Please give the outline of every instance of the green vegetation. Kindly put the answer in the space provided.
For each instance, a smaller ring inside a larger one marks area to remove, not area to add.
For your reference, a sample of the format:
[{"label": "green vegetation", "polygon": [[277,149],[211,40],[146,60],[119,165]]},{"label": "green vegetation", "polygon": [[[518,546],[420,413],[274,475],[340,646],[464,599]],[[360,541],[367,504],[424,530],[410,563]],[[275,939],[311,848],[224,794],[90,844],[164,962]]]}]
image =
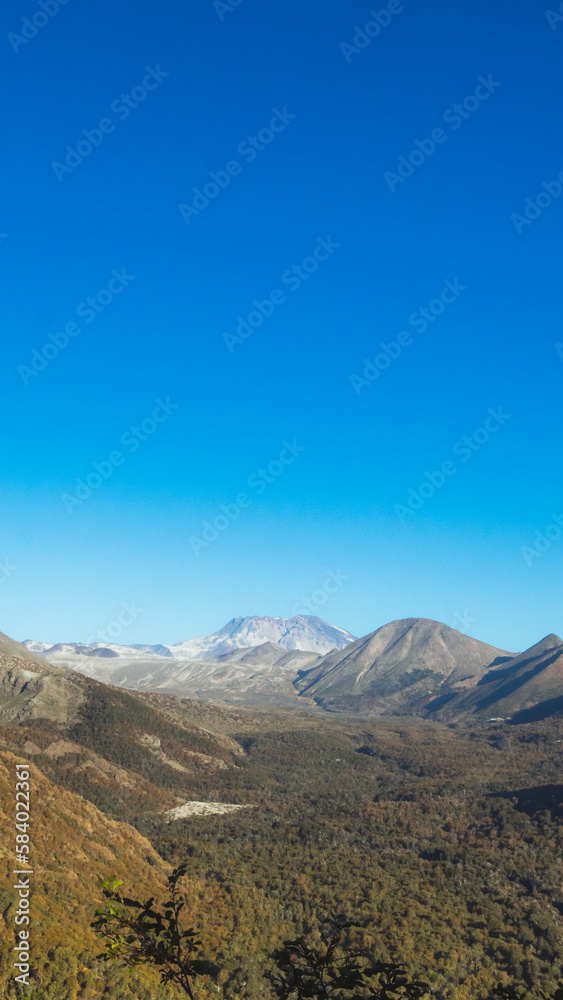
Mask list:
[{"label": "green vegetation", "polygon": [[154,896],[143,903],[121,895],[117,890],[123,882],[114,878],[106,881],[100,880],[100,886],[109,903],[96,911],[96,917],[92,925],[106,944],[105,961],[121,960],[129,969],[147,962],[158,968],[162,985],[175,984],[193,1000],[192,983],[196,977],[207,975],[210,970],[210,964],[200,958],[201,944],[193,928],[181,929],[180,915],[185,903],[180,899],[178,883],[185,873],[185,867],[180,866],[168,878],[168,889],[171,898],[163,904],[164,913],[155,907]]},{"label": "green vegetation", "polygon": [[[106,945],[105,961],[120,961],[129,969],[146,962],[160,969],[161,983],[177,985],[190,999],[194,1000],[193,983],[199,977],[213,977],[220,970],[201,958],[201,945],[193,928],[182,930],[179,917],[185,904],[180,900],[178,883],[186,872],[186,866],[180,866],[167,878],[171,899],[163,904],[164,914],[158,907],[153,897],[144,902],[124,897],[117,891],[123,882],[114,878],[99,883],[108,904],[97,910],[93,926]],[[273,968],[266,973],[275,994],[281,1000],[356,1000],[362,997],[373,1000],[419,1000],[429,992],[429,984],[410,980],[403,968],[397,964],[377,962],[373,966],[362,951],[345,949],[345,934],[353,925],[352,921],[331,920],[320,931],[320,945],[311,944],[303,937],[287,942],[272,954]]]},{"label": "green vegetation", "polygon": [[[349,947],[348,933],[357,923],[333,918],[321,921],[317,942],[312,943],[304,936],[286,942],[272,953],[272,965],[265,974],[275,996],[280,1000],[420,1000],[431,991],[428,983],[412,979],[400,964],[377,961],[373,964],[365,949]],[[155,965],[161,970],[161,983],[175,983],[191,1000],[195,1000],[192,985],[197,977],[215,977],[220,969],[201,959],[201,944],[192,928],[181,930],[180,914],[185,904],[180,900],[178,883],[186,873],[186,865],[173,870],[167,881],[171,899],[163,904],[165,912],[161,912],[152,897],[144,903],[122,896],[117,890],[123,884],[120,879],[100,880],[100,886],[109,904],[97,910],[93,925],[106,944],[106,959],[122,961],[130,969],[143,962]],[[512,983],[497,985],[491,993],[496,1000],[525,1000],[529,991]],[[559,982],[551,999],[540,989],[539,996],[544,1000],[563,1000],[563,983]]]},{"label": "green vegetation", "polygon": [[[97,862],[72,862],[80,881],[67,880],[52,864],[68,865],[69,829],[57,833],[58,814],[53,810],[54,846],[37,844],[54,893],[42,909],[36,954],[49,956],[38,970],[44,990],[76,1000],[160,1000],[181,995],[148,969],[136,968],[131,975],[98,959],[90,924],[97,872],[120,871],[139,901],[165,891],[164,865],[186,865],[186,921],[202,944],[200,958],[218,970],[203,992],[230,1000],[265,1000],[274,985],[263,978],[273,952],[300,938],[310,947],[321,947],[327,913],[347,923],[345,950],[369,956],[370,964],[400,965],[409,981],[427,978],[436,1000],[486,1000],[499,984],[555,996],[563,962],[562,764],[561,719],[555,718],[519,726],[497,724],[451,727],[415,719],[371,719],[313,714],[227,711],[156,696],[139,697],[112,690],[110,706],[102,685],[94,685],[79,718],[68,726],[32,720],[0,731],[7,747],[21,754],[26,743],[35,746],[33,761],[58,787],[58,796],[78,793],[109,817],[127,821],[136,837],[124,862],[117,830],[94,835],[117,847],[103,865],[89,840],[82,853]],[[166,822],[164,811],[189,799],[242,804],[253,807],[234,813]],[[50,748],[58,741],[71,740],[77,751],[55,755]],[[160,740],[161,757],[141,740],[148,734]],[[5,995],[9,967],[0,965],[0,990]],[[94,765],[98,754],[109,764],[106,772]],[[11,898],[6,898],[0,908],[8,921]],[[142,885],[134,882],[143,867]]]},{"label": "green vegetation", "polygon": [[395,1000],[400,997],[406,1000],[419,1000],[430,991],[428,983],[410,980],[404,968],[397,964],[378,962],[371,964],[367,956],[360,950],[346,948],[345,934],[353,925],[352,921],[331,920],[320,931],[320,944],[312,945],[303,937],[287,942],[273,953],[275,967],[269,976],[279,1000],[358,1000],[359,996],[371,1000]]}]

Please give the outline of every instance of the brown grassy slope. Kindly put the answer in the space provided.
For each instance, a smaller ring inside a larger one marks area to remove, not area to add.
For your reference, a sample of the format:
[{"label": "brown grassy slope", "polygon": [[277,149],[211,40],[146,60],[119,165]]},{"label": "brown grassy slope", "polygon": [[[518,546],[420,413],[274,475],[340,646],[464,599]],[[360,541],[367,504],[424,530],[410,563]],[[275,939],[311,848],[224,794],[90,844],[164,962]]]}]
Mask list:
[{"label": "brown grassy slope", "polygon": [[[100,953],[100,945],[89,926],[94,909],[102,900],[96,877],[118,873],[127,877],[127,891],[144,897],[165,892],[167,867],[148,841],[130,826],[110,820],[84,799],[55,785],[31,763],[31,861],[33,865],[32,930],[33,952],[40,968],[48,963],[50,953],[60,945],[82,955]],[[12,941],[16,892],[11,888],[15,880],[12,871],[20,866],[15,863],[15,764],[24,760],[0,748],[0,868],[3,874],[0,898],[2,941]],[[0,986],[6,984],[6,965],[4,961],[0,976]]]}]

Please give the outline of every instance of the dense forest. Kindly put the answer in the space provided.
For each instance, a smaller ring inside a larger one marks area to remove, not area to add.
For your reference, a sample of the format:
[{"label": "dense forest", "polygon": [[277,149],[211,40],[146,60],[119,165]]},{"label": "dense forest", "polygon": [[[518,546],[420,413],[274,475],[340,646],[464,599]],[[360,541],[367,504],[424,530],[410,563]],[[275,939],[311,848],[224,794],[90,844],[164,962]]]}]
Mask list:
[{"label": "dense forest", "polygon": [[[314,940],[322,921],[335,915],[363,926],[350,932],[350,945],[367,949],[374,960],[402,962],[411,976],[426,979],[438,1000],[488,997],[496,983],[516,981],[553,991],[563,964],[563,914],[561,828],[563,813],[561,718],[519,726],[495,723],[458,728],[412,719],[366,719],[316,714],[223,711],[187,702],[112,692],[110,707],[103,702],[108,690],[94,687],[79,719],[66,728],[39,720],[2,729],[3,745],[21,757],[32,746],[34,763],[58,795],[97,809],[120,832],[132,830],[127,857],[113,834],[114,849],[86,861],[79,881],[64,881],[65,843],[59,847],[57,892],[41,916],[38,974],[48,1000],[93,1000],[98,997],[156,1000],[175,993],[163,991],[151,972],[104,968],[88,918],[101,900],[96,877],[118,875],[132,891],[158,892],[169,866],[187,863],[187,917],[198,931],[207,958],[221,970],[210,995],[253,1000],[270,995],[264,973],[273,949],[292,936],[303,934]],[[229,814],[166,820],[165,811],[187,799],[238,804],[248,807]],[[9,925],[12,901],[5,892],[0,904]],[[46,877],[53,879],[53,858],[41,857]],[[5,996],[10,996],[5,958],[0,971]],[[61,738],[68,742],[64,754],[48,750]],[[60,915],[73,911],[72,934]],[[158,753],[147,742],[147,733],[158,740]],[[103,755],[107,772],[93,764]]]}]

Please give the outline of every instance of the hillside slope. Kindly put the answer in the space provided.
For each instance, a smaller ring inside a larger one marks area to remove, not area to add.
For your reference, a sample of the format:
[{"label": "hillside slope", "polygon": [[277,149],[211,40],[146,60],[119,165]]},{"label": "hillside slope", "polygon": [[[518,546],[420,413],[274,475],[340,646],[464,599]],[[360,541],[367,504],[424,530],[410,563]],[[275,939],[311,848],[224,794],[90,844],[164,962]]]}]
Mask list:
[{"label": "hillside slope", "polygon": [[[176,719],[133,697],[129,692],[113,688],[74,672],[52,666],[45,662],[0,653],[0,732],[6,748],[31,758],[46,776],[103,807],[108,814],[132,822],[139,814],[160,823],[165,812],[197,794],[210,775],[236,767],[243,751],[231,737],[200,726],[190,718],[189,709]],[[20,654],[22,647],[4,645]]]},{"label": "hillside slope", "polygon": [[[131,978],[125,972],[105,971],[95,957],[100,953],[100,945],[89,926],[94,908],[102,902],[96,879],[118,871],[127,873],[129,889],[145,898],[164,887],[168,868],[145,837],[126,824],[111,820],[83,798],[51,782],[32,762],[30,768],[32,823],[31,827],[32,893],[31,901],[33,966],[44,988],[55,985],[60,989],[60,996],[75,997],[78,987],[89,997],[101,996],[104,988],[111,984],[113,995],[134,1000],[150,987],[152,997],[164,999],[168,994],[159,988],[155,974],[140,973]],[[2,886],[11,886],[15,879],[10,873],[15,866],[14,794],[15,764],[28,760],[3,749],[4,740],[0,738],[0,862],[4,877]],[[12,888],[0,890],[2,941],[12,942],[16,893]],[[8,985],[12,978],[11,955],[4,953],[0,966],[0,990],[3,996],[13,996]]]},{"label": "hillside slope", "polygon": [[419,712],[428,700],[444,690],[455,690],[474,685],[493,664],[512,658],[511,654],[471,638],[443,624],[427,619],[407,619],[393,622],[356,641],[342,651],[333,652],[300,678],[296,685],[302,694],[312,697],[323,707],[333,709],[366,711],[378,714]]},{"label": "hillside slope", "polygon": [[63,723],[74,717],[83,699],[83,679],[78,675],[50,665],[19,643],[0,633],[0,725],[35,718],[43,718]]},{"label": "hillside slope", "polygon": [[14,640],[0,631],[0,657],[16,658],[25,660],[34,663],[40,667],[44,661],[32,651],[28,649],[25,645]]},{"label": "hillside slope", "polygon": [[[223,969],[222,996],[227,1000],[264,1000],[265,957],[286,937],[317,932],[320,913],[352,913],[368,925],[370,953],[381,961],[402,960],[413,973],[431,976],[434,995],[469,1000],[492,995],[494,984],[508,975],[552,985],[563,957],[561,830],[561,728],[556,718],[529,725],[451,726],[421,718],[389,719],[288,710],[224,709],[147,692],[134,694],[61,672],[82,691],[83,702],[62,722],[30,717],[0,729],[1,750],[32,760],[37,829],[33,828],[34,858],[47,873],[34,900],[41,926],[42,975],[57,977],[49,1000],[118,1000],[161,1000],[157,990],[102,969],[91,952],[85,920],[90,892],[92,909],[97,903],[92,868],[124,878],[127,892],[141,892],[134,879],[155,876],[153,891],[160,895],[163,871],[135,832],[107,820],[128,818],[170,864],[188,862],[188,913],[212,958]],[[168,819],[164,813],[185,800],[253,806],[224,814]],[[8,852],[12,849],[13,769],[7,756],[8,775],[0,805],[7,819],[1,835]],[[133,837],[130,854],[121,853],[121,838]],[[13,900],[4,893],[0,914]],[[106,814],[100,826],[95,805]],[[6,968],[0,963],[0,994]]]},{"label": "hillside slope", "polygon": [[516,723],[538,720],[558,712],[563,712],[563,640],[556,635],[550,634],[534,646],[500,666],[496,666],[480,678],[472,690],[444,700],[437,698],[438,704],[429,706],[429,710],[437,711],[441,718],[496,717],[510,719]]},{"label": "hillside slope", "polygon": [[[319,662],[321,658],[317,653],[288,649],[269,641],[259,646],[237,648],[213,659],[205,658],[186,660],[170,657],[125,656],[102,658],[87,656],[76,656],[71,653],[48,653],[53,669],[57,663],[75,676],[83,675],[105,684],[131,690],[160,692],[222,704],[263,704],[290,707],[298,702],[298,694],[293,683],[299,672]],[[300,707],[306,708],[304,699]]]}]

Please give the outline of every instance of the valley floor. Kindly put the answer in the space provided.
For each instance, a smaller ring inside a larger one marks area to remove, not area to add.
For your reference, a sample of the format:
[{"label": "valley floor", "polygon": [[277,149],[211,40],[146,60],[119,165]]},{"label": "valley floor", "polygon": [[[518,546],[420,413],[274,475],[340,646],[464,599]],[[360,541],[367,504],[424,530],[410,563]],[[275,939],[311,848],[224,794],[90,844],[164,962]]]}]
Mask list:
[{"label": "valley floor", "polygon": [[[198,929],[208,954],[222,970],[219,983],[225,998],[265,996],[262,975],[272,949],[297,932],[314,933],[322,918],[338,913],[367,925],[352,940],[368,945],[374,958],[403,961],[410,971],[429,980],[437,998],[485,998],[497,981],[512,978],[552,987],[563,962],[563,910],[561,844],[563,743],[560,717],[518,727],[500,723],[452,727],[411,718],[379,719],[312,713],[237,710],[108,688],[85,679],[85,699],[66,722],[29,718],[0,729],[2,858],[8,872],[13,835],[11,774],[15,759],[31,761],[37,818],[32,837],[35,845],[35,966],[48,998],[165,998],[154,977],[140,972],[131,980],[117,970],[105,971],[95,957],[100,950],[88,925],[100,898],[97,875],[122,877],[126,892],[160,895],[168,866],[188,861],[188,916]],[[219,814],[171,817],[170,812],[188,802],[252,806]],[[5,888],[0,896],[6,932],[13,924],[14,893]],[[10,996],[8,960],[3,956],[0,974],[3,995]]]}]

